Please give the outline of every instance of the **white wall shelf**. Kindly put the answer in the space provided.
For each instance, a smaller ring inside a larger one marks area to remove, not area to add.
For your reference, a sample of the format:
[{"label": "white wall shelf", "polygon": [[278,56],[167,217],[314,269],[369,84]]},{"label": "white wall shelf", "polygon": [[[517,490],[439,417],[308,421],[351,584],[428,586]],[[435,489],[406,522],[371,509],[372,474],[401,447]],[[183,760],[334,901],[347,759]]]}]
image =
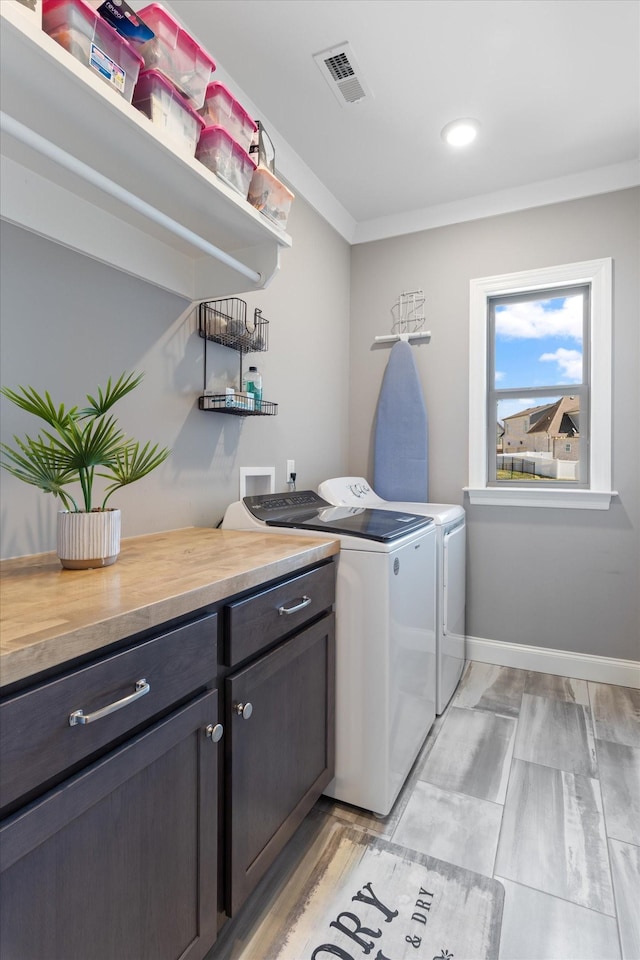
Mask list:
[{"label": "white wall shelf", "polygon": [[[278,271],[280,250],[291,245],[291,237],[271,223],[195,158],[177,155],[165,143],[149,119],[7,3],[0,4],[0,106],[7,119],[1,141],[2,166],[0,177],[2,218],[195,302],[264,288]],[[216,248],[232,261],[223,263],[212,248]]]}]

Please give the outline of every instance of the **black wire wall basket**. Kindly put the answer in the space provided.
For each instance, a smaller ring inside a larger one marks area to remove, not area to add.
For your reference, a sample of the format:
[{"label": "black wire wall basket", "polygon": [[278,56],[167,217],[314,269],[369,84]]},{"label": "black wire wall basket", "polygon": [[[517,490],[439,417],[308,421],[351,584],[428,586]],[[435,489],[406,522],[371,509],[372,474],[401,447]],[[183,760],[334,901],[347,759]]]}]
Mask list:
[{"label": "black wire wall basket", "polygon": [[230,388],[224,394],[207,392],[207,343],[212,341],[235,350],[239,355],[239,374],[238,385],[242,386],[242,359],[244,354],[268,350],[268,333],[269,323],[258,308],[254,309],[253,321],[247,321],[247,306],[245,301],[236,297],[204,302],[199,305],[198,320],[199,335],[205,339],[203,395],[198,398],[199,409],[243,417],[252,416],[276,416],[279,404]]},{"label": "black wire wall basket", "polygon": [[199,305],[199,336],[244,353],[266,351],[268,347],[268,334],[269,322],[257,307],[254,311],[253,321],[247,321],[247,303],[236,297],[204,302]]},{"label": "black wire wall basket", "polygon": [[278,404],[270,401],[261,400],[256,403],[244,395],[236,393],[237,394],[206,394],[198,398],[199,410],[212,410],[226,414],[244,417],[251,416],[277,416]]}]

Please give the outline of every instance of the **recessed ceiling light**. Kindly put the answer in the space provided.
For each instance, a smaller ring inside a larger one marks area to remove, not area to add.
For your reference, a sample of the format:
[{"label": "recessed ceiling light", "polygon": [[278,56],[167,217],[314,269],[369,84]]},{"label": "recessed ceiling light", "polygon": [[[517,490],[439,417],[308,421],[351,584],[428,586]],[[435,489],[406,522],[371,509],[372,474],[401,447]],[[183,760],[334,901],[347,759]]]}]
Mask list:
[{"label": "recessed ceiling light", "polygon": [[453,146],[464,146],[470,143],[476,138],[480,125],[477,120],[469,118],[455,120],[447,124],[441,131],[441,136],[443,140]]}]

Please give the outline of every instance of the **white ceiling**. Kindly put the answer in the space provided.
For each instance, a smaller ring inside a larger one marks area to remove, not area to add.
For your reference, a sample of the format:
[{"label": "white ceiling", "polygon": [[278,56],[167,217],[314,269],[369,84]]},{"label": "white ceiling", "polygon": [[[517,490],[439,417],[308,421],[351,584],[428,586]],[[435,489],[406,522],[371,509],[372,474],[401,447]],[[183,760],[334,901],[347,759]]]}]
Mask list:
[{"label": "white ceiling", "polygon": [[[172,0],[171,8],[218,62],[217,76],[248,101],[275,141],[277,170],[350,240],[371,239],[439,223],[637,184],[640,134],[640,3],[636,0]],[[312,57],[347,40],[372,96],[350,106],[340,105]],[[471,116],[481,121],[480,135],[474,144],[458,151],[443,143],[439,133],[448,120]]]}]

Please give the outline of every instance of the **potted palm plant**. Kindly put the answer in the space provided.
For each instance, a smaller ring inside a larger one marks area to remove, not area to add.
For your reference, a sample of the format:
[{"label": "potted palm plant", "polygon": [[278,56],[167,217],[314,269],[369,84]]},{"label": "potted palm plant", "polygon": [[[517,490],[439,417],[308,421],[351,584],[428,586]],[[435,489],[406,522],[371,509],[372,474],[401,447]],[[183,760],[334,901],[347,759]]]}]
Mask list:
[{"label": "potted palm plant", "polygon": [[[27,435],[22,439],[14,435],[15,447],[0,442],[0,466],[19,479],[59,498],[64,509],[58,513],[57,550],[63,568],[82,569],[109,565],[115,562],[120,551],[120,510],[106,506],[117,490],[144,477],[165,460],[171,451],[146,442],[144,446],[124,434],[110,410],[122,398],[139,384],[144,375],[124,372],[114,384],[110,377],[105,389],[99,388],[96,397],[87,395],[88,407],[66,409],[64,405],[56,407],[47,391],[42,395],[32,387],[19,386],[17,391],[4,387],[0,392],[14,404],[37,417],[47,425],[35,438]],[[98,477],[106,481],[100,497],[94,499],[94,483]]]}]

